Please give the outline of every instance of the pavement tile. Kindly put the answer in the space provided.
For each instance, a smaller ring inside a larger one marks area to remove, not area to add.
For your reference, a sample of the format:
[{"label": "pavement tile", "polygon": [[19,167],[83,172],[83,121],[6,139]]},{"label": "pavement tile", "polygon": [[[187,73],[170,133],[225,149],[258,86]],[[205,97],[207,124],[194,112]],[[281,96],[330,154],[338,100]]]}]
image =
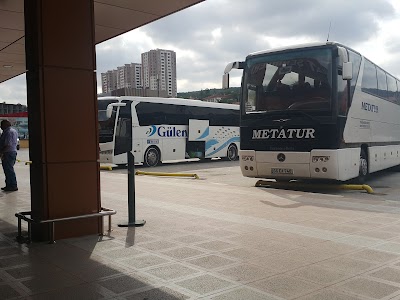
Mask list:
[{"label": "pavement tile", "polygon": [[171,288],[165,287],[157,287],[146,291],[137,293],[132,295],[128,295],[124,297],[124,299],[129,300],[142,300],[146,299],[151,300],[183,300],[188,299],[191,297],[189,296],[184,294],[179,291],[173,290]]},{"label": "pavement tile", "polygon": [[198,256],[200,255],[204,255],[206,252],[194,248],[188,247],[182,247],[174,249],[173,249],[161,252],[159,253],[166,256],[169,256],[175,259],[180,259],[180,260]]},{"label": "pavement tile", "polygon": [[143,243],[138,247],[153,251],[157,251],[164,250],[166,249],[175,247],[179,245],[179,244],[163,240],[160,241],[156,241],[147,243]]},{"label": "pavement tile", "polygon": [[379,239],[384,240],[392,239],[396,237],[399,237],[399,234],[397,233],[380,230],[370,230],[372,231],[358,232],[357,235],[375,238]]},{"label": "pavement tile", "polygon": [[385,240],[367,237],[355,235],[352,235],[337,239],[334,241],[337,242],[355,246],[366,247],[372,247],[376,245],[378,245],[384,242],[385,242]]},{"label": "pavement tile", "polygon": [[391,295],[399,291],[400,287],[395,286],[365,278],[359,278],[352,279],[343,284],[340,284],[340,286],[334,286],[336,288],[354,293],[354,294],[368,297],[376,299],[380,299]]},{"label": "pavement tile", "polygon": [[355,252],[348,255],[346,256],[348,257],[356,259],[360,259],[378,263],[384,263],[395,260],[400,258],[400,255],[399,255],[392,253],[370,249],[366,249],[364,250]]},{"label": "pavement tile", "polygon": [[18,292],[18,289],[6,283],[2,283],[4,284],[0,284],[0,291],[1,299],[7,300],[8,299],[15,299],[24,295]]},{"label": "pavement tile", "polygon": [[131,247],[123,247],[119,248],[115,248],[109,251],[102,252],[102,253],[98,255],[111,259],[116,259],[125,258],[142,254],[145,252],[135,249],[137,248]]},{"label": "pavement tile", "polygon": [[343,280],[349,277],[348,273],[330,269],[331,268],[327,268],[317,265],[309,265],[311,266],[304,267],[294,271],[287,273],[288,275],[296,277],[325,286],[327,286],[339,281]]},{"label": "pavement tile", "polygon": [[80,299],[91,300],[104,299],[109,297],[101,288],[88,284],[83,284],[81,285],[75,286],[72,288],[67,288],[59,289],[48,292],[30,296],[29,300],[50,300],[54,299],[61,300]]},{"label": "pavement tile", "polygon": [[320,285],[305,281],[298,278],[286,276],[276,276],[271,278],[270,278],[251,283],[250,286],[260,290],[285,299],[289,299],[302,296],[302,295],[310,293],[314,291],[322,288],[322,286]]},{"label": "pavement tile", "polygon": [[146,255],[141,255],[132,257],[128,259],[121,260],[118,262],[125,266],[132,267],[138,269],[140,269],[154,266],[170,262],[169,260],[160,257],[155,255],[149,254],[144,254]]},{"label": "pavement tile", "polygon": [[369,269],[378,267],[378,265],[374,263],[354,259],[350,257],[344,256],[340,256],[342,257],[337,257],[332,259],[326,260],[322,262],[317,263],[317,265],[334,270],[341,272],[344,272],[350,274],[355,274],[367,271]]},{"label": "pavement tile", "polygon": [[250,264],[242,264],[235,266],[226,268],[216,271],[220,274],[232,280],[237,281],[242,283],[249,282],[272,276],[277,273],[270,270],[266,270],[266,269],[262,267],[258,267]]},{"label": "pavement tile", "polygon": [[147,270],[146,269],[146,273],[147,273],[160,278],[167,281],[176,279],[182,277],[195,274],[200,272],[200,271],[193,268],[188,267],[178,263],[173,263],[175,264],[171,264],[158,267]]},{"label": "pavement tile", "polygon": [[388,267],[384,267],[384,268],[368,273],[368,277],[369,276],[377,278],[382,279],[393,282],[400,283],[400,269]]},{"label": "pavement tile", "polygon": [[387,242],[379,245],[377,245],[374,247],[373,248],[377,250],[385,251],[394,253],[399,254],[400,254],[400,243],[388,242]]},{"label": "pavement tile", "polygon": [[42,293],[56,289],[60,289],[61,288],[77,286],[84,283],[84,281],[75,276],[73,276],[65,272],[57,272],[49,274],[35,277],[29,279],[24,279],[19,282],[29,290],[29,294],[35,294]]},{"label": "pavement tile", "polygon": [[216,277],[211,275],[205,274],[207,275],[202,275],[185,280],[177,282],[175,284],[189,290],[202,295],[208,294],[226,288],[236,286],[230,282]]},{"label": "pavement tile", "polygon": [[187,235],[171,238],[174,240],[183,243],[192,244],[203,241],[208,239],[207,237],[203,236],[196,235],[190,234],[192,235]]},{"label": "pavement tile", "polygon": [[218,241],[214,240],[215,241],[210,241],[202,243],[199,243],[195,245],[197,247],[206,249],[212,251],[217,251],[224,250],[230,248],[237,247],[235,246],[237,245],[222,241]]},{"label": "pavement tile", "polygon": [[231,259],[226,258],[215,255],[208,255],[206,256],[205,256],[194,259],[187,260],[186,263],[187,263],[206,269],[213,269],[217,268],[231,264],[236,263],[236,261]]},{"label": "pavement tile", "polygon": [[246,248],[242,247],[244,248],[239,248],[230,250],[222,251],[221,254],[232,257],[237,259],[246,260],[256,260],[267,255],[269,255],[263,251],[251,248],[250,247]]},{"label": "pavement tile", "polygon": [[[356,296],[347,294],[341,291],[333,290],[325,290],[321,291],[304,296],[297,299],[295,300],[360,300],[361,298],[357,297]],[[364,298],[362,298],[362,299],[366,299]]]},{"label": "pavement tile", "polygon": [[243,288],[234,289],[215,296],[210,297],[210,299],[215,300],[268,300],[276,300],[277,298],[273,296],[268,294],[255,291],[246,287],[241,287]]},{"label": "pavement tile", "polygon": [[132,273],[134,274],[124,275],[120,276],[100,281],[97,282],[97,284],[109,290],[116,294],[119,294],[135,290],[146,287],[151,287],[151,281],[146,277],[142,275],[137,273]]}]

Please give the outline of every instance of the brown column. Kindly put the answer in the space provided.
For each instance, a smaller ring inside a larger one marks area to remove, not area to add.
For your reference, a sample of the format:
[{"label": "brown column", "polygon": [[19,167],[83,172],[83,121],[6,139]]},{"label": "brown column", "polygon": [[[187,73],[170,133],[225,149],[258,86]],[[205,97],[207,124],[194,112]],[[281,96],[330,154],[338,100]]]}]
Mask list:
[{"label": "brown column", "polygon": [[[98,155],[97,116],[97,101],[95,67],[94,14],[93,0],[25,0],[25,19],[28,110],[29,116],[31,175],[31,206],[33,218],[40,220],[80,215],[99,211],[101,206]],[[100,220],[98,218],[57,223],[55,230],[57,239],[96,233],[100,230]],[[48,226],[34,226],[33,231],[33,238],[40,241],[48,237]]]}]

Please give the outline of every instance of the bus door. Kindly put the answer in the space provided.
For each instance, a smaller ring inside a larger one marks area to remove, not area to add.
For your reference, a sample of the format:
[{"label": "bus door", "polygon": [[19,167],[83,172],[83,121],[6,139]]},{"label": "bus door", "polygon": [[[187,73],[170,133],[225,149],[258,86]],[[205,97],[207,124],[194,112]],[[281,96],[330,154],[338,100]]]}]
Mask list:
[{"label": "bus door", "polygon": [[188,130],[189,132],[187,144],[187,153],[190,158],[205,158],[206,146],[206,142],[209,137],[209,120],[203,120],[189,119],[189,126]]},{"label": "bus door", "polygon": [[118,155],[132,151],[132,126],[131,107],[130,102],[126,102],[126,106],[119,107],[119,112],[117,120],[116,128],[115,133],[115,148],[114,155]]}]

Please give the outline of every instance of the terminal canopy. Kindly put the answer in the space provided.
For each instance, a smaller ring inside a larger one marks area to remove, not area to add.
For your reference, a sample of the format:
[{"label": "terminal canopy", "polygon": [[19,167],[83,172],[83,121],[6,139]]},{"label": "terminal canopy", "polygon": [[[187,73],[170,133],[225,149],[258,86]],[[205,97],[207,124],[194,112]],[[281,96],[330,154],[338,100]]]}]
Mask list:
[{"label": "terminal canopy", "polygon": [[[152,0],[141,1],[137,0],[94,0],[95,28],[95,43],[97,44],[139,27],[193,5],[204,0],[170,0],[166,1]],[[25,57],[24,3],[24,0],[0,0],[0,83],[26,72]]]}]

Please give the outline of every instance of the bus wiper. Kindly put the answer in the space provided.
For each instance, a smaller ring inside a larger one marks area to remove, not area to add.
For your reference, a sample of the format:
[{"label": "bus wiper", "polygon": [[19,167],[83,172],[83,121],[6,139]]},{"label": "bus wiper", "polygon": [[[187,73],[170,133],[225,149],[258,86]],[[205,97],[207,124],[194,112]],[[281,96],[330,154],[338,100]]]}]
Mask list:
[{"label": "bus wiper", "polygon": [[248,121],[256,123],[261,120],[265,119],[278,118],[290,118],[296,115],[298,116],[300,115],[305,116],[309,119],[316,123],[320,124],[320,121],[311,115],[306,113],[306,112],[298,110],[281,110],[277,111],[270,111],[257,115],[259,117]]},{"label": "bus wiper", "polygon": [[293,113],[300,115],[303,115],[315,122],[319,124],[320,124],[320,121],[311,115],[303,111],[299,110],[286,110],[285,113],[289,116],[293,115]]}]

